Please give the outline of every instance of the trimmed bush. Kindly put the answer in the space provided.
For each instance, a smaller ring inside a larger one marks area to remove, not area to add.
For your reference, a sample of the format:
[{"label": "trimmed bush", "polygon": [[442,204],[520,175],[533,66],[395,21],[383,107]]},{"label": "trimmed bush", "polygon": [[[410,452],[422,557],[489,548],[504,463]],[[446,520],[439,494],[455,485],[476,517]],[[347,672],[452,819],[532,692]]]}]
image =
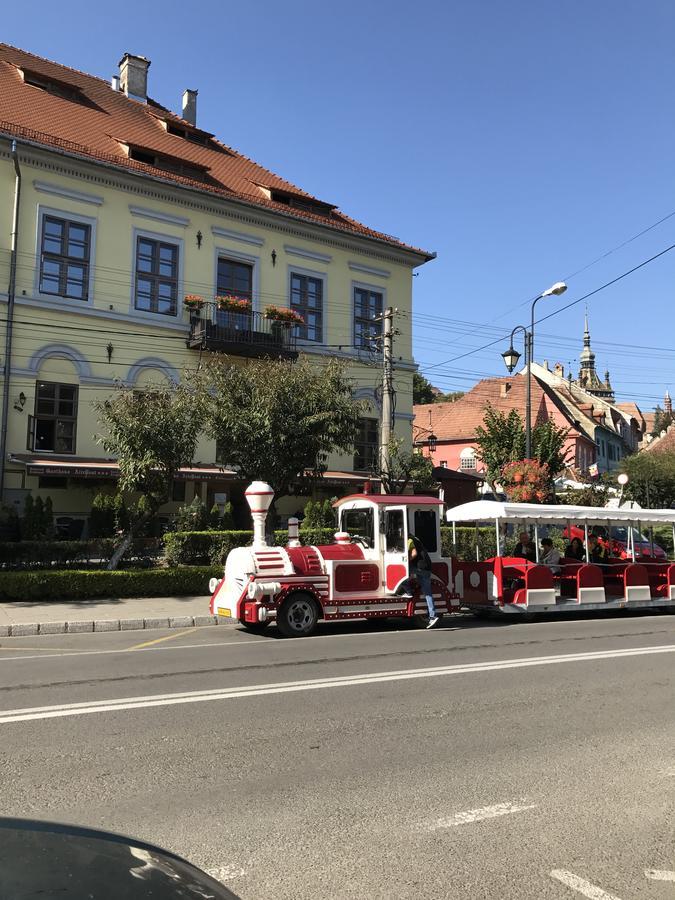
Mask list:
[{"label": "trimmed bush", "polygon": [[[170,532],[164,535],[165,558],[170,565],[223,565],[229,552],[236,547],[249,546],[253,539],[252,531],[185,531],[183,532]],[[303,544],[324,544],[333,542],[334,529],[300,529],[300,538]],[[275,531],[275,540],[278,545],[285,545],[288,539],[287,530]]]},{"label": "trimmed bush", "polygon": [[[54,566],[82,565],[91,561],[108,560],[112,554],[116,542],[112,538],[77,541],[36,541],[0,542],[0,567],[7,569],[31,569],[50,568]],[[141,538],[136,541],[128,555],[141,558],[158,557],[161,546],[158,540]]]},{"label": "trimmed bush", "polygon": [[0,601],[31,601],[92,599],[98,597],[120,598],[128,597],[183,596],[208,596],[208,585],[210,578],[222,575],[222,568],[206,567],[181,567],[170,569],[130,570],[103,571],[99,570],[79,570],[24,572],[0,572]]},{"label": "trimmed bush", "polygon": [[480,559],[485,559],[496,555],[496,549],[495,528],[482,526],[477,528],[465,527],[456,527],[457,546],[453,547],[453,535],[451,527],[441,527],[441,543],[444,556],[455,556],[460,559],[467,560],[476,560],[476,542],[479,545]]}]

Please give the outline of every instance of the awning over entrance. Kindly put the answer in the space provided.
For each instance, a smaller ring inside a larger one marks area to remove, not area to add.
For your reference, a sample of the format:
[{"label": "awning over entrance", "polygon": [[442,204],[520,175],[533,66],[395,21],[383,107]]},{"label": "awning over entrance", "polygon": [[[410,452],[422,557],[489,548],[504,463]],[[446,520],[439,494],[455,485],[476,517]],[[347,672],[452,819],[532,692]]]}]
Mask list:
[{"label": "awning over entrance", "polygon": [[[78,479],[118,479],[120,474],[119,467],[115,460],[36,454],[11,454],[10,462],[24,466],[28,475],[36,476],[67,477]],[[195,465],[179,469],[175,476],[177,480],[192,481],[230,481],[241,480],[237,472],[212,464],[210,465]],[[364,483],[368,481],[375,482],[380,480],[353,472],[327,471],[318,482],[336,485],[341,484],[351,485]]]},{"label": "awning over entrance", "polygon": [[[24,454],[13,454],[10,458],[11,462],[24,465],[28,475],[93,479],[118,479],[120,474],[119,466],[115,460],[95,459],[74,457],[66,458],[62,457]],[[175,476],[177,480],[206,481],[210,480],[214,481],[231,480],[237,477],[236,472],[213,465],[196,465],[179,469]]]}]

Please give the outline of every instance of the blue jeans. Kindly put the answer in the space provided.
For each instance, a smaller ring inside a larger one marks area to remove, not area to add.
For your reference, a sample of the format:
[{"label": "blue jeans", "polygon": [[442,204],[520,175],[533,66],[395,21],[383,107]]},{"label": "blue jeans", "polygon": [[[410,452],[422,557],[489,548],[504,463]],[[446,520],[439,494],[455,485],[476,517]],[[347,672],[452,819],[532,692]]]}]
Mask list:
[{"label": "blue jeans", "polygon": [[411,576],[411,580],[416,580],[419,586],[421,595],[423,595],[426,601],[428,609],[429,618],[436,618],[437,616],[432,595],[431,580],[431,572],[425,569],[411,568],[410,572]]}]

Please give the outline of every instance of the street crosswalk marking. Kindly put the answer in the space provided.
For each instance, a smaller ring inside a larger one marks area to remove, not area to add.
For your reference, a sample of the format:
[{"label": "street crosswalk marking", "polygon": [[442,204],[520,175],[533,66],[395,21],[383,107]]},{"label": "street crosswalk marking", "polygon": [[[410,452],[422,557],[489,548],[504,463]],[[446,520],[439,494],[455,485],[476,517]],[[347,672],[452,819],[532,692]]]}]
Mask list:
[{"label": "street crosswalk marking", "polygon": [[578,876],[571,872],[564,870],[555,869],[550,872],[550,876],[590,900],[620,900],[617,895],[609,893],[597,886]]},{"label": "street crosswalk marking", "polygon": [[659,870],[653,870],[645,870],[645,877],[652,880],[658,881],[675,882],[675,871]]},{"label": "street crosswalk marking", "polygon": [[504,802],[485,807],[473,809],[456,813],[448,817],[439,819],[424,826],[425,830],[434,831],[478,822],[535,808],[537,804],[528,804],[523,799],[516,802]]}]

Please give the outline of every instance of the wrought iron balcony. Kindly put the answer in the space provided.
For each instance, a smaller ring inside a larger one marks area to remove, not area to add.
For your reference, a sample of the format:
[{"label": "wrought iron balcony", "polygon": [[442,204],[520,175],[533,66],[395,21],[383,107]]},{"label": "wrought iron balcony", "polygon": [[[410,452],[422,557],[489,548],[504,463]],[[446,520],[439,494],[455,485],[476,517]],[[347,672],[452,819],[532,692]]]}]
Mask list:
[{"label": "wrought iron balcony", "polygon": [[262,314],[254,311],[243,312],[218,309],[214,303],[205,303],[200,310],[190,310],[190,330],[187,347],[221,352],[233,355],[260,358],[266,357],[292,359],[298,358],[297,341],[293,328],[287,324],[264,318]]}]

